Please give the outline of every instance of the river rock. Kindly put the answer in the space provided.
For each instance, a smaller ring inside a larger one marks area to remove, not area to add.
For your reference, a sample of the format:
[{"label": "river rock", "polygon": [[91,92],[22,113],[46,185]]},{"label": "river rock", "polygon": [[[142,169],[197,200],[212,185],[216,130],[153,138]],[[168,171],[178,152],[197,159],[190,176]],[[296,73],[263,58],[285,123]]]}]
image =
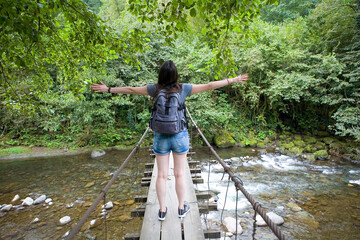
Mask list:
[{"label": "river rock", "polygon": [[229,132],[225,130],[224,130],[214,136],[214,142],[217,147],[224,148],[234,146],[236,142],[235,141]]},{"label": "river rock", "polygon": [[7,212],[11,210],[13,206],[12,204],[5,204],[1,209],[0,211],[5,212]]},{"label": "river rock", "polygon": [[[273,223],[277,225],[282,225],[284,223],[284,219],[280,216],[273,212],[268,212],[266,215],[270,218]],[[256,224],[259,226],[265,226],[267,225],[265,221],[263,219],[259,214],[257,214],[256,219]]]},{"label": "river rock", "polygon": [[212,167],[211,171],[215,173],[220,173],[224,172],[224,169],[221,164],[218,163],[218,164],[212,166]]},{"label": "river rock", "polygon": [[85,187],[86,188],[87,188],[91,187],[95,185],[95,182],[90,182],[86,184]]},{"label": "river rock", "polygon": [[64,225],[70,222],[71,221],[71,217],[69,216],[65,216],[63,217],[59,220],[59,221],[61,225]]},{"label": "river rock", "polygon": [[92,159],[93,158],[97,158],[102,156],[106,154],[107,153],[103,150],[93,150],[91,154]]},{"label": "river rock", "polygon": [[329,158],[329,156],[326,150],[318,150],[320,151],[316,151],[314,154],[315,159],[322,160],[328,160]]},{"label": "river rock", "polygon": [[231,217],[226,217],[223,221],[223,225],[224,225],[228,232],[230,232],[234,234],[236,234],[236,224],[237,224],[237,231],[238,234],[242,234],[243,230],[238,219],[237,223],[236,222],[236,219]]},{"label": "river rock", "polygon": [[17,193],[12,200],[11,202],[14,202],[20,199],[20,197]]},{"label": "river rock", "polygon": [[31,223],[35,223],[39,222],[39,218],[35,218]]},{"label": "river rock", "polygon": [[240,161],[241,160],[240,157],[231,157],[230,160],[233,161]]},{"label": "river rock", "polygon": [[36,198],[33,204],[35,204],[33,205],[39,204],[45,201],[46,199],[46,195],[41,195],[40,197]]},{"label": "river rock", "polygon": [[107,209],[112,209],[113,207],[113,203],[110,201],[108,202],[104,205],[103,204],[103,208],[109,210]]},{"label": "river rock", "polygon": [[65,238],[69,235],[70,231],[68,231],[61,237],[64,238]]},{"label": "river rock", "polygon": [[287,205],[292,211],[297,212],[301,211],[303,209],[301,207],[296,204],[292,202],[288,202],[290,203],[287,203]]},{"label": "river rock", "polygon": [[45,201],[45,203],[50,204],[48,203],[52,202],[52,198],[47,198]]},{"label": "river rock", "polygon": [[34,201],[31,197],[27,197],[23,200],[22,205],[25,206],[29,206],[33,204],[34,202]]}]

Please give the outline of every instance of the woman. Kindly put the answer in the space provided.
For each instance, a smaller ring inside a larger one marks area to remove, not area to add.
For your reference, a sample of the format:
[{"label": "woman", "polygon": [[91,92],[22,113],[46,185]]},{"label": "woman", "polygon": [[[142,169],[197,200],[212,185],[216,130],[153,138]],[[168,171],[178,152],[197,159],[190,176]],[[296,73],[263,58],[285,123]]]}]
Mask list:
[{"label": "woman", "polygon": [[[187,130],[185,127],[181,132],[174,134],[167,134],[155,132],[153,142],[153,149],[155,153],[158,169],[158,175],[156,185],[157,196],[159,201],[160,207],[158,214],[158,220],[164,220],[167,212],[167,207],[165,206],[166,192],[166,183],[168,175],[169,165],[169,155],[171,150],[173,152],[174,162],[175,189],[178,197],[178,216],[183,218],[190,209],[189,205],[184,203],[185,187],[186,189],[184,174],[187,153],[189,149],[189,139]],[[234,83],[245,83],[248,79],[248,74],[238,76],[234,78],[215,81],[205,84],[178,84],[178,75],[176,65],[171,61],[167,61],[160,67],[158,78],[158,83],[156,84],[139,87],[117,87],[109,88],[102,82],[99,84],[92,84],[91,89],[95,92],[103,92],[127,94],[148,95],[155,98],[160,91],[164,89],[167,93],[180,92],[180,99],[183,103],[186,97],[198,93],[215,89]]]}]

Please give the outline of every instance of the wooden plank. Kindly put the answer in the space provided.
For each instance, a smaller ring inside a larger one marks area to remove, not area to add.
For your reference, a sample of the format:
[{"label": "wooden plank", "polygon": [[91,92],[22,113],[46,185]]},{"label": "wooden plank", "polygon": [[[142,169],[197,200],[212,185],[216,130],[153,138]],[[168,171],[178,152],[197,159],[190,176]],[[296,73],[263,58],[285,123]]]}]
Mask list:
[{"label": "wooden plank", "polygon": [[161,234],[161,239],[178,240],[182,239],[181,234],[182,236],[181,227],[181,223],[180,219],[177,214],[178,200],[175,189],[174,165],[173,155],[170,152],[169,167],[169,173],[167,182],[166,193],[166,205],[168,209],[167,213],[166,218],[162,223]]},{"label": "wooden plank", "polygon": [[200,164],[200,161],[188,161],[189,166],[198,165]]},{"label": "wooden plank", "polygon": [[144,177],[151,177],[152,175],[152,171],[145,171],[144,173]]},{"label": "wooden plank", "polygon": [[135,202],[139,203],[143,203],[147,202],[147,195],[136,195],[135,198]]},{"label": "wooden plank", "polygon": [[204,235],[206,239],[211,239],[216,238],[214,239],[221,238],[221,231],[219,230],[204,230]]},{"label": "wooden plank", "polygon": [[143,217],[145,212],[145,207],[146,206],[142,205],[135,208],[136,209],[131,210],[131,217]]},{"label": "wooden plank", "polygon": [[157,218],[157,213],[159,209],[159,204],[157,198],[156,191],[155,186],[156,188],[157,169],[157,165],[155,160],[152,177],[148,193],[148,196],[146,206],[141,233],[140,240],[160,240],[160,230],[161,226],[160,222]]},{"label": "wooden plank", "polygon": [[197,201],[191,176],[188,164],[186,164],[185,168],[186,190],[186,201],[189,203],[190,207],[190,212],[185,216],[183,220],[184,222],[184,239],[187,240],[194,240],[192,239],[200,240],[205,239],[202,227]]},{"label": "wooden plank", "polygon": [[201,173],[201,169],[197,168],[193,169],[190,169],[190,171],[192,174],[195,173]]},{"label": "wooden plank", "polygon": [[150,186],[150,183],[152,182],[148,181],[142,181],[141,184],[141,186]]},{"label": "wooden plank", "polygon": [[149,182],[153,179],[150,177],[143,177],[142,180],[144,182]]},{"label": "wooden plank", "polygon": [[148,168],[153,168],[154,167],[154,163],[145,163],[145,168],[150,169]]},{"label": "wooden plank", "polygon": [[124,240],[139,240],[140,238],[140,233],[127,233],[125,236]]},{"label": "wooden plank", "polygon": [[210,192],[206,191],[207,192],[197,192],[196,195],[197,199],[210,199],[211,197],[212,196]]}]

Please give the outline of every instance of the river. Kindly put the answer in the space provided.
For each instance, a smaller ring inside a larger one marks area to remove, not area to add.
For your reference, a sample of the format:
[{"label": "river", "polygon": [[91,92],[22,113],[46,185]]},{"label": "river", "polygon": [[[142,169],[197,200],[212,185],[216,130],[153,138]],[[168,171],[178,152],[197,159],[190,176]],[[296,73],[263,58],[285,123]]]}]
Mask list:
[{"label": "river", "polygon": [[[360,165],[356,165],[333,158],[327,161],[306,162],[287,156],[250,148],[232,148],[230,149],[218,149],[218,154],[224,159],[232,159],[229,164],[239,177],[243,180],[245,189],[268,211],[273,211],[285,220],[280,229],[288,239],[360,239]],[[0,212],[0,239],[59,239],[74,226],[111,177],[124,160],[130,151],[109,151],[102,159],[91,159],[90,154],[60,157],[0,161],[0,204],[12,204],[18,206],[7,212]],[[125,234],[141,231],[141,218],[131,218],[130,213],[137,205],[133,200],[135,195],[146,194],[147,189],[140,184],[145,169],[144,164],[152,160],[147,149],[141,149],[128,164],[106,196],[106,201],[114,202],[114,207],[107,212],[107,229],[105,233],[105,224],[101,214],[102,210],[100,205],[85,225],[78,239],[103,239],[106,233],[109,239],[122,239]],[[208,148],[196,148],[194,159],[201,162],[203,183],[195,186],[197,192],[210,190],[214,193],[213,198],[218,203],[218,211],[202,214],[203,228],[220,228],[225,235],[225,232],[221,227],[220,217],[235,216],[236,191],[233,183],[229,184],[227,198],[225,198],[228,182],[227,176],[224,177],[218,165],[212,161],[215,157],[209,156]],[[253,210],[243,195],[239,192],[237,212],[244,232],[237,239],[252,239],[255,229],[255,239],[277,239],[267,227],[257,227],[253,229]],[[43,194],[52,199],[52,205],[45,203],[21,208],[21,201],[10,202],[17,193],[21,200],[29,196],[34,199]],[[58,221],[65,216],[71,216],[71,222],[62,226]],[[95,220],[95,224],[89,227],[90,220]],[[37,218],[37,222],[31,223]]]}]

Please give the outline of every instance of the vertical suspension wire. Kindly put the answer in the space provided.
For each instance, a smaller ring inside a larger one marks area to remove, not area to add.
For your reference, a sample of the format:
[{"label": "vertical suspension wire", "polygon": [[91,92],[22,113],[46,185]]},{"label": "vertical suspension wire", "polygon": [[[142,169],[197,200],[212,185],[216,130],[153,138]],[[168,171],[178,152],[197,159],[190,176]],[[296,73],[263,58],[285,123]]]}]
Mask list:
[{"label": "vertical suspension wire", "polygon": [[[210,160],[211,154],[211,153],[209,150],[208,161],[208,169],[207,184],[208,189],[207,190],[208,196],[210,193],[210,176],[211,170],[210,166],[211,158]],[[208,213],[205,213],[205,222],[207,230],[208,228],[208,221],[207,216],[208,218]],[[209,198],[207,201],[207,208],[209,211]]]},{"label": "vertical suspension wire", "polygon": [[[224,202],[223,208],[221,214],[220,220],[220,224],[223,225],[223,215],[226,204],[228,192],[229,187],[230,183],[230,176],[229,174],[227,188],[226,190]],[[225,232],[224,236],[224,240],[225,240],[226,234]]]},{"label": "vertical suspension wire", "polygon": [[105,214],[104,217],[104,229],[105,227],[104,234],[104,239],[107,240],[107,211],[105,207],[106,205],[106,193],[104,193],[104,199],[103,197],[104,205]]},{"label": "vertical suspension wire", "polygon": [[[139,166],[138,157],[140,145],[139,148],[136,150],[134,160],[135,158],[136,168],[136,175],[135,180],[136,178],[136,184],[134,185],[138,186],[136,188],[136,192],[139,193],[139,184],[137,184],[137,181],[139,177],[140,173],[139,168],[140,170]],[[137,231],[140,232],[140,222],[143,222],[139,220],[139,213],[137,210],[136,215],[137,215],[136,217],[138,221]]]},{"label": "vertical suspension wire", "polygon": [[255,236],[256,232],[256,222],[257,222],[256,218],[257,214],[256,210],[254,210],[254,214],[253,219],[254,220],[253,223],[253,228],[252,239],[255,240],[256,240]]},{"label": "vertical suspension wire", "polygon": [[238,198],[238,189],[236,189],[236,202],[235,209],[235,213],[236,219],[235,217],[236,221],[236,231],[235,240],[237,240],[238,232],[238,216],[237,212]]}]

